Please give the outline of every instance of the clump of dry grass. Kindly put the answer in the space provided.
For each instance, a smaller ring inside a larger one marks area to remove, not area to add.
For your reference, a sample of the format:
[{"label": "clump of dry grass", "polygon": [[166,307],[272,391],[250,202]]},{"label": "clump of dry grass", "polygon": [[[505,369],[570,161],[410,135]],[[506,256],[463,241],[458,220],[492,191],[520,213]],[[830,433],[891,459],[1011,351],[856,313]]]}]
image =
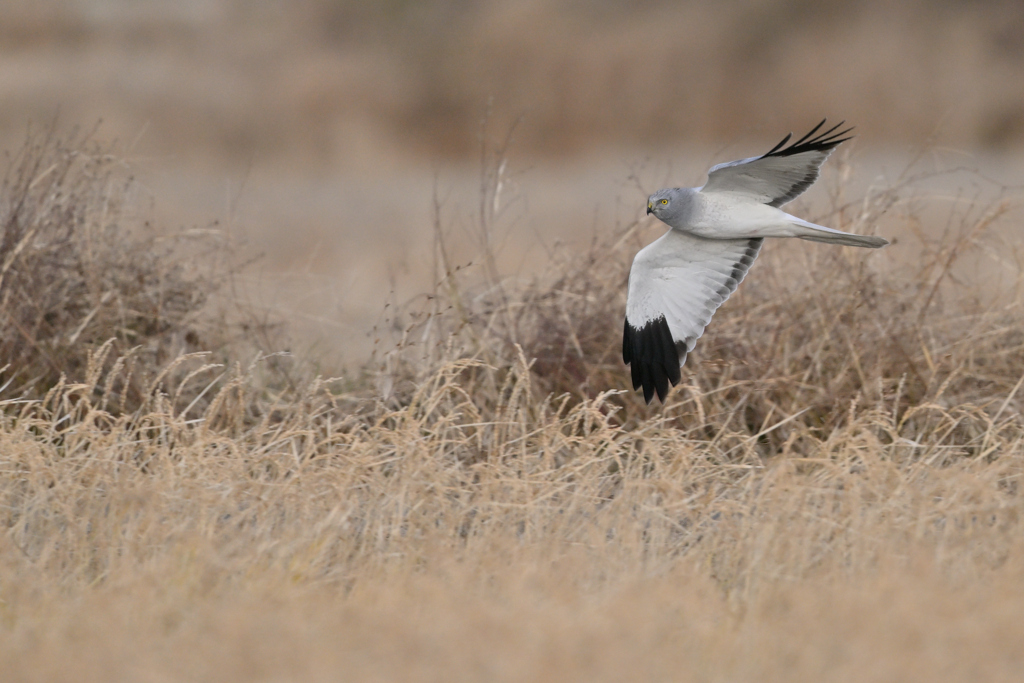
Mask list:
[{"label": "clump of dry grass", "polygon": [[[1017,300],[990,313],[972,308],[941,283],[982,227],[998,217],[998,206],[965,223],[964,244],[941,244],[933,267],[907,272],[858,252],[801,251],[801,275],[769,249],[735,300],[722,309],[666,408],[651,409],[623,390],[628,375],[617,362],[624,275],[638,231],[552,266],[555,276],[522,287],[485,271],[478,286],[449,268],[426,315],[408,325],[391,361],[385,395],[317,378],[293,393],[268,390],[257,364],[219,367],[182,355],[145,386],[136,411],[114,410],[111,391],[132,372],[112,341],[90,352],[83,372],[34,399],[0,401],[0,630],[0,665],[14,680],[68,679],[72,669],[53,652],[75,659],[75,680],[169,676],[202,680],[293,679],[428,680],[538,680],[652,678],[727,680],[996,678],[1016,669],[1021,606],[1024,433],[1018,382],[1024,371]],[[895,203],[882,194],[857,211],[839,205],[832,217],[841,228]]]},{"label": "clump of dry grass", "polygon": [[0,353],[3,387],[24,397],[42,397],[65,378],[79,382],[93,371],[86,369],[89,356],[109,342],[104,358],[112,351],[130,371],[116,374],[115,399],[108,409],[133,410],[145,401],[143,387],[179,355],[199,351],[223,352],[238,335],[237,320],[211,319],[209,304],[233,272],[227,248],[214,230],[161,234],[145,218],[139,192],[128,167],[112,150],[92,140],[91,135],[71,134],[63,139],[52,130],[30,134],[19,152],[8,156],[0,193]]}]

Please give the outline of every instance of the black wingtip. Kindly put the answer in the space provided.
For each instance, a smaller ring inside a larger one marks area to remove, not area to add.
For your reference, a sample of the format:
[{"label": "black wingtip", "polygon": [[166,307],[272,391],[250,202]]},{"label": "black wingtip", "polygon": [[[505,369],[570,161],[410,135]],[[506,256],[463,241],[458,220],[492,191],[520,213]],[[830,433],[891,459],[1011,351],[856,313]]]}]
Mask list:
[{"label": "black wingtip", "polygon": [[845,124],[845,120],[820,133],[818,132],[826,123],[827,119],[824,119],[802,137],[788,146],[786,145],[792,137],[791,133],[760,158],[772,156],[788,156],[811,151],[829,151],[854,136],[847,136],[855,127],[851,127],[835,132]]},{"label": "black wingtip", "polygon": [[793,133],[788,133],[779,143],[763,156],[767,157],[772,155],[785,146],[787,142],[791,139]]},{"label": "black wingtip", "polygon": [[631,377],[634,390],[642,388],[645,400],[649,405],[656,394],[663,404],[669,393],[670,385],[675,386],[681,379],[680,365],[685,358],[686,346],[674,341],[665,316],[654,319],[637,328],[631,325],[628,319],[624,322],[623,351],[623,361],[630,365]]}]

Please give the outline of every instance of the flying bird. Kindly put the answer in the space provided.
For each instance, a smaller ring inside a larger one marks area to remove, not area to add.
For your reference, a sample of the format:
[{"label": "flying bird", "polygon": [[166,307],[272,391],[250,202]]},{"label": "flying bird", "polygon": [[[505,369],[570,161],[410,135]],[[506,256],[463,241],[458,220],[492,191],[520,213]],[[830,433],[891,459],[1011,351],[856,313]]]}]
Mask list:
[{"label": "flying bird", "polygon": [[889,243],[881,237],[851,234],[802,220],[779,209],[805,191],[819,177],[819,168],[837,146],[850,138],[851,127],[837,132],[842,123],[821,132],[826,120],[790,145],[791,133],[764,155],[716,165],[708,173],[708,180],[702,188],[664,188],[650,195],[646,209],[672,229],[636,254],[630,270],[623,341],[623,361],[630,366],[633,389],[641,388],[648,404],[656,394],[663,403],[670,387],[681,380],[680,368],[716,311],[736,289],[757,257],[765,237],[791,237],[846,246],[878,248]]}]

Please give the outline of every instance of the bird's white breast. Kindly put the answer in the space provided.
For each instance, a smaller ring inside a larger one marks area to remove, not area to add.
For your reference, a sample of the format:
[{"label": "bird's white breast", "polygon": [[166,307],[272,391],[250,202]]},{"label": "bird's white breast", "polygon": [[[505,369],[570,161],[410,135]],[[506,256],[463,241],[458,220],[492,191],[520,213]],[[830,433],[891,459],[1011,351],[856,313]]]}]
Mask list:
[{"label": "bird's white breast", "polygon": [[694,195],[694,208],[687,225],[671,227],[708,239],[733,239],[788,235],[779,234],[779,230],[788,226],[787,215],[783,211],[751,199],[743,195],[725,192],[705,193],[699,192]]}]

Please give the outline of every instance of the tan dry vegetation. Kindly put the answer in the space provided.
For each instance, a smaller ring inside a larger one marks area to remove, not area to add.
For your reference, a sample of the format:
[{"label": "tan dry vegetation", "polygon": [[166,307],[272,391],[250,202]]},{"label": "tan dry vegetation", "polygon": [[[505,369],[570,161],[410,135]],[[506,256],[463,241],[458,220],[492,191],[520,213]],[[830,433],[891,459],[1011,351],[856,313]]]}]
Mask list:
[{"label": "tan dry vegetation", "polygon": [[85,378],[89,356],[107,342],[127,371],[113,380],[114,399],[108,409],[133,412],[144,399],[144,387],[178,355],[201,349],[223,358],[229,346],[237,353],[240,336],[258,339],[253,318],[236,309],[226,313],[217,292],[231,283],[238,270],[230,245],[217,226],[162,234],[146,218],[147,206],[128,165],[111,147],[96,142],[90,134],[75,133],[63,138],[50,129],[31,132],[17,153],[7,155],[7,165],[0,191],[0,380],[5,388],[14,385],[22,398],[41,398],[64,377]]},{"label": "tan dry vegetation", "polygon": [[[1024,467],[1024,348],[1019,297],[1011,290],[998,301],[953,278],[956,261],[998,246],[989,229],[1012,218],[1004,200],[945,211],[955,228],[938,243],[922,232],[919,260],[789,243],[768,247],[735,299],[720,311],[665,408],[649,408],[623,388],[628,375],[618,360],[624,275],[643,226],[627,226],[585,254],[559,252],[549,275],[519,285],[486,268],[457,270],[445,261],[446,225],[436,225],[439,283],[431,300],[394,318],[401,342],[358,379],[298,381],[304,370],[235,348],[168,361],[129,349],[117,334],[75,341],[87,363],[23,396],[18,382],[5,385],[0,416],[0,667],[9,681],[210,680],[1019,680],[1024,601],[1021,478]],[[24,196],[90,248],[97,263],[119,262],[118,244],[84,233],[109,187],[103,175],[68,176],[78,202],[69,213],[53,212],[68,189]],[[846,204],[838,197],[827,219],[836,227],[867,231],[885,210],[912,227],[917,211],[897,184]],[[479,227],[493,227],[499,159],[485,174]],[[66,332],[105,315],[80,306],[61,319]],[[121,295],[117,277],[100,280],[99,301]],[[128,376],[139,377],[136,403],[121,405]],[[48,166],[29,163],[34,175],[20,186],[40,187]]]}]

